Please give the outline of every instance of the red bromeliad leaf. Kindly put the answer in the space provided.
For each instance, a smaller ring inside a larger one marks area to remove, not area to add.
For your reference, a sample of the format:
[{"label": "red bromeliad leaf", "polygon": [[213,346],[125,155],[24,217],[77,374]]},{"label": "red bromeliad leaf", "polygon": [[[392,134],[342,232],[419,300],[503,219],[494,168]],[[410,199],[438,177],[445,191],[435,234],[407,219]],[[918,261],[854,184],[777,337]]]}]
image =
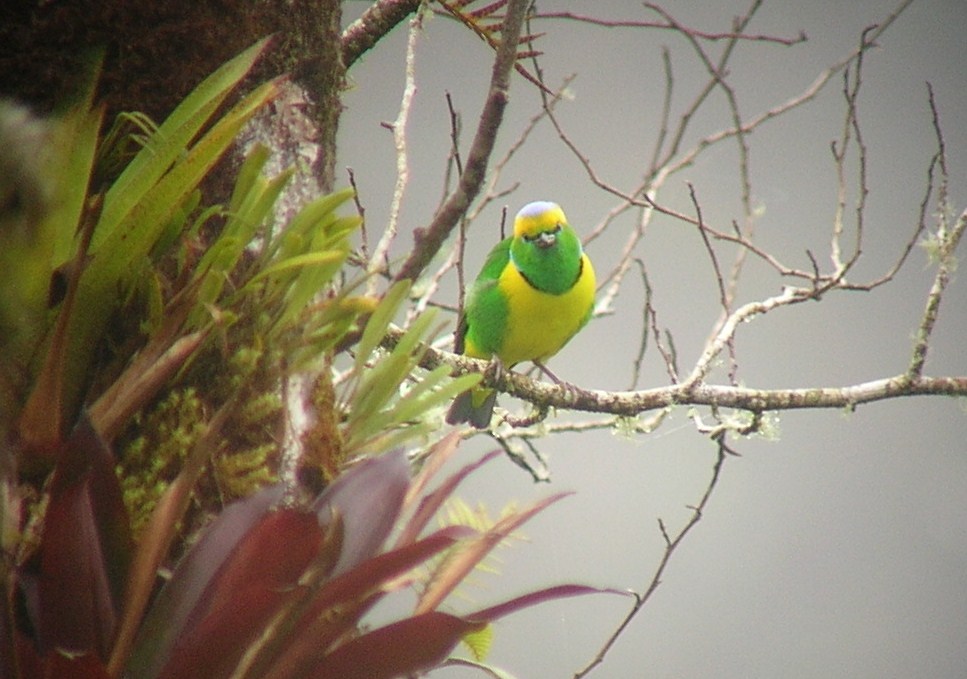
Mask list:
[{"label": "red bromeliad leaf", "polygon": [[73,653],[95,652],[102,657],[107,657],[114,632],[115,612],[90,497],[90,479],[86,477],[63,489],[52,500],[45,517],[39,575],[37,583],[39,625],[38,630],[40,646],[47,653],[56,653],[60,649]]},{"label": "red bromeliad leaf", "polygon": [[463,636],[484,627],[485,622],[467,620],[435,610],[408,618],[365,634],[340,646],[303,676],[313,679],[391,679],[431,668],[443,662]]},{"label": "red bromeliad leaf", "polygon": [[495,619],[533,605],[555,599],[597,593],[630,594],[616,590],[577,585],[561,585],[531,593],[467,616],[460,617],[437,611],[422,613],[367,633],[340,646],[304,674],[296,675],[317,679],[390,679],[433,668],[442,663],[465,634],[481,629]]},{"label": "red bromeliad leaf", "polygon": [[489,552],[521,525],[548,506],[571,493],[559,493],[539,501],[527,509],[513,513],[497,522],[493,527],[470,542],[451,558],[443,563],[439,571],[435,573],[429,585],[423,594],[415,609],[417,613],[427,612],[436,608],[443,600],[486,556]]},{"label": "red bromeliad leaf", "polygon": [[411,482],[404,505],[408,508],[418,498],[422,495],[428,483],[440,470],[454,454],[461,440],[459,432],[454,430],[435,443],[430,449],[421,464],[420,471],[414,477]]},{"label": "red bromeliad leaf", "polygon": [[438,488],[431,493],[423,497],[409,522],[400,535],[396,544],[403,545],[410,543],[419,535],[444,502],[450,497],[457,486],[471,473],[501,453],[498,449],[485,455],[480,459],[473,463],[466,465],[446,479]]},{"label": "red bromeliad leaf", "polygon": [[144,620],[128,665],[131,677],[146,678],[155,677],[170,654],[172,646],[186,625],[190,615],[220,569],[238,544],[282,498],[283,490],[280,484],[268,488],[226,507],[195,545],[178,564],[170,580],[162,590]]},{"label": "red bromeliad leaf", "polygon": [[322,536],[315,514],[292,509],[281,509],[269,513],[243,538],[215,576],[192,612],[160,676],[170,679],[203,677],[207,679],[229,677],[250,646],[265,630],[278,611],[290,598],[299,594],[297,587],[300,577],[318,553]]},{"label": "red bromeliad leaf", "polygon": [[608,588],[599,588],[582,585],[567,584],[555,586],[529,593],[503,603],[479,611],[468,616],[468,619],[492,621],[514,612],[546,601],[576,596],[605,593],[626,596],[631,596],[632,592]]},{"label": "red bromeliad leaf", "polygon": [[344,526],[344,540],[342,553],[332,575],[344,573],[378,552],[397,521],[410,483],[409,465],[403,450],[396,450],[381,456],[362,461],[341,476],[323,492],[313,505],[321,524],[326,525],[331,521],[334,514],[338,514]]},{"label": "red bromeliad leaf", "polygon": [[272,668],[263,679],[284,679],[305,676],[305,672],[325,656],[331,645],[354,631],[360,618],[389,587],[390,582],[463,539],[475,534],[474,530],[461,526],[449,526],[413,544],[372,558],[325,584],[318,591],[294,628],[294,632],[286,648],[272,663]]},{"label": "red bromeliad leaf", "polygon": [[[61,649],[80,654],[93,652],[103,659],[107,657],[113,638],[117,612],[131,550],[131,541],[127,515],[115,474],[113,455],[90,426],[86,418],[82,419],[63,446],[51,484],[50,497],[42,534],[35,598],[28,596],[28,608],[33,608],[40,646],[43,652]],[[32,575],[25,572],[23,579],[29,590]]]}]

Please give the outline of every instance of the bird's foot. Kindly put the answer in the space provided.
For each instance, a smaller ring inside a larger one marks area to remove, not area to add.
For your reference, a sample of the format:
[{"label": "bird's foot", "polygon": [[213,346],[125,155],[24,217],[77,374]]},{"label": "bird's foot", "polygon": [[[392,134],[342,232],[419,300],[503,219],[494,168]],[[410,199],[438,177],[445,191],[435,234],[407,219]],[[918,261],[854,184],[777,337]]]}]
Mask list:
[{"label": "bird's foot", "polygon": [[491,359],[489,364],[484,373],[484,380],[489,383],[495,385],[503,378],[507,371],[507,370],[500,358],[495,355]]},{"label": "bird's foot", "polygon": [[576,398],[581,390],[575,385],[558,378],[549,368],[540,361],[535,360],[533,362],[535,366],[557,385],[565,389],[570,394],[572,398]]}]

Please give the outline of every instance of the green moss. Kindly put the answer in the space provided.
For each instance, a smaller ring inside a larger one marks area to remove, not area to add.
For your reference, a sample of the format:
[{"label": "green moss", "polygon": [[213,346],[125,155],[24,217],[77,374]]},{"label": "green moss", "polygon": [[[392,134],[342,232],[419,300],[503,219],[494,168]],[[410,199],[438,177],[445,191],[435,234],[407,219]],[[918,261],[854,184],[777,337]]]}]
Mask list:
[{"label": "green moss", "polygon": [[188,451],[205,430],[206,409],[194,386],[171,391],[148,411],[135,416],[131,429],[139,433],[123,445],[118,470],[124,501],[131,516],[133,535],[140,535],[161,495],[180,470]]},{"label": "green moss", "polygon": [[277,479],[280,434],[283,410],[279,389],[279,356],[273,352],[266,352],[253,337],[259,328],[241,323],[227,330],[225,341],[246,341],[233,351],[214,345],[203,351],[182,377],[134,419],[118,443],[119,460],[118,471],[135,536],[140,534],[162,494],[178,474],[187,455],[205,431],[214,412],[231,398],[236,400],[217,449],[210,451],[210,462],[195,492],[194,513],[200,515],[217,511],[226,503],[252,493]]}]

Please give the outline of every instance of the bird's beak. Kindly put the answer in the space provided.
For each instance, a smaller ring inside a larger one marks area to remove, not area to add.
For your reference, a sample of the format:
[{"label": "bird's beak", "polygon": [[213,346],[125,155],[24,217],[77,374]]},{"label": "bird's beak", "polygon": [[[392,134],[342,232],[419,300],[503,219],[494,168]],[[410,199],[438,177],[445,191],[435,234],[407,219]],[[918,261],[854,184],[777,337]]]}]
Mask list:
[{"label": "bird's beak", "polygon": [[546,249],[554,245],[556,241],[556,233],[550,232],[543,232],[534,241],[537,246],[542,249]]}]

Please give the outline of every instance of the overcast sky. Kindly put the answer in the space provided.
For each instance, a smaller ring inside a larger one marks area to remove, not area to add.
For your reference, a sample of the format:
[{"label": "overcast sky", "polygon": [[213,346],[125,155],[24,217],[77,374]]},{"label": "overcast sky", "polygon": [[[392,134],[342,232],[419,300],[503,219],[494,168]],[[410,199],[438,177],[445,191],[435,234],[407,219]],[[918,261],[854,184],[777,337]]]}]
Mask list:
[{"label": "overcast sky", "polygon": [[[964,402],[934,397],[864,405],[853,411],[783,412],[773,437],[737,441],[703,519],[675,555],[656,594],[592,675],[603,679],[631,677],[967,677],[967,413]],[[576,582],[641,591],[659,562],[663,544],[657,519],[678,530],[707,484],[716,451],[680,407],[652,434],[627,438],[607,432],[547,437],[536,444],[549,459],[550,484],[538,484],[508,460],[499,459],[461,489],[462,499],[497,511],[511,500],[523,504],[561,489],[577,492],[525,527],[526,538],[499,552],[500,576],[479,575],[452,607],[466,612],[551,583]],[[917,0],[867,55],[858,109],[868,156],[869,193],[861,262],[851,277],[858,282],[882,275],[895,261],[915,226],[934,143],[925,82],[933,83],[947,144],[953,211],[967,206],[967,1]],[[665,88],[660,49],[668,47],[674,71],[673,120],[680,118],[708,75],[683,37],[670,31],[602,28],[556,20],[538,24],[546,81],[554,88],[569,74],[578,74],[558,110],[562,125],[605,180],[626,191],[635,187],[652,156]],[[819,302],[782,309],[743,326],[737,336],[739,379],[751,387],[841,386],[898,374],[905,369],[934,270],[918,247],[894,282],[871,293],[833,293]],[[828,271],[830,230],[836,201],[836,178],[829,145],[843,130],[842,80],[838,75],[812,104],[764,125],[749,138],[753,202],[762,212],[756,226],[760,244],[793,267],[809,268],[807,247]],[[751,118],[803,92],[821,71],[856,48],[863,27],[882,21],[896,5],[895,1],[766,1],[746,32],[810,39],[792,48],[764,42],[739,44],[727,72],[743,116]],[[440,199],[449,137],[446,90],[463,117],[465,154],[485,93],[493,57],[484,44],[451,21],[433,18],[417,43],[416,97],[407,129],[412,177],[402,206],[401,229],[425,225]],[[371,235],[383,229],[396,174],[391,134],[379,124],[398,116],[407,30],[403,26],[354,68],[341,128],[339,168],[354,168]],[[522,678],[570,677],[591,659],[631,605],[627,599],[603,596],[546,604],[498,623],[490,662]],[[651,281],[659,323],[672,332],[682,367],[693,364],[718,316],[718,295],[708,258],[693,228],[659,215],[637,248]],[[505,170],[499,188],[520,187],[484,212],[471,231],[467,268],[474,274],[494,241],[502,204],[512,212],[533,199],[556,200],[584,235],[618,202],[592,185],[580,164],[545,121]],[[627,389],[641,333],[642,285],[635,271],[623,288],[613,314],[596,319],[549,364],[560,377],[591,389]],[[693,184],[706,221],[723,229],[742,216],[735,143],[718,146],[667,182],[658,200],[689,212],[687,181]],[[959,271],[945,297],[926,371],[930,376],[967,374],[967,282]],[[664,6],[685,25],[712,32],[728,31],[732,16],[746,11],[747,2],[668,2]],[[540,107],[536,88],[517,76],[495,156],[500,157]],[[587,249],[601,277],[613,267],[637,216],[629,211]],[[540,10],[573,9],[601,18],[657,19],[637,1],[542,2]],[[721,91],[716,91],[694,120],[684,146],[731,124]],[[767,268],[752,262],[738,294],[740,303],[777,293],[784,281]],[[639,387],[668,383],[661,356],[652,347],[646,355]],[[469,460],[495,445],[483,435],[463,444],[462,460]],[[455,285],[448,279],[439,300],[454,303]],[[853,184],[846,212],[850,229],[856,196]],[[518,412],[522,406],[504,395],[500,404]],[[481,676],[447,669],[439,677]],[[722,44],[702,43],[716,59]],[[559,411],[554,422],[582,419]]]}]

